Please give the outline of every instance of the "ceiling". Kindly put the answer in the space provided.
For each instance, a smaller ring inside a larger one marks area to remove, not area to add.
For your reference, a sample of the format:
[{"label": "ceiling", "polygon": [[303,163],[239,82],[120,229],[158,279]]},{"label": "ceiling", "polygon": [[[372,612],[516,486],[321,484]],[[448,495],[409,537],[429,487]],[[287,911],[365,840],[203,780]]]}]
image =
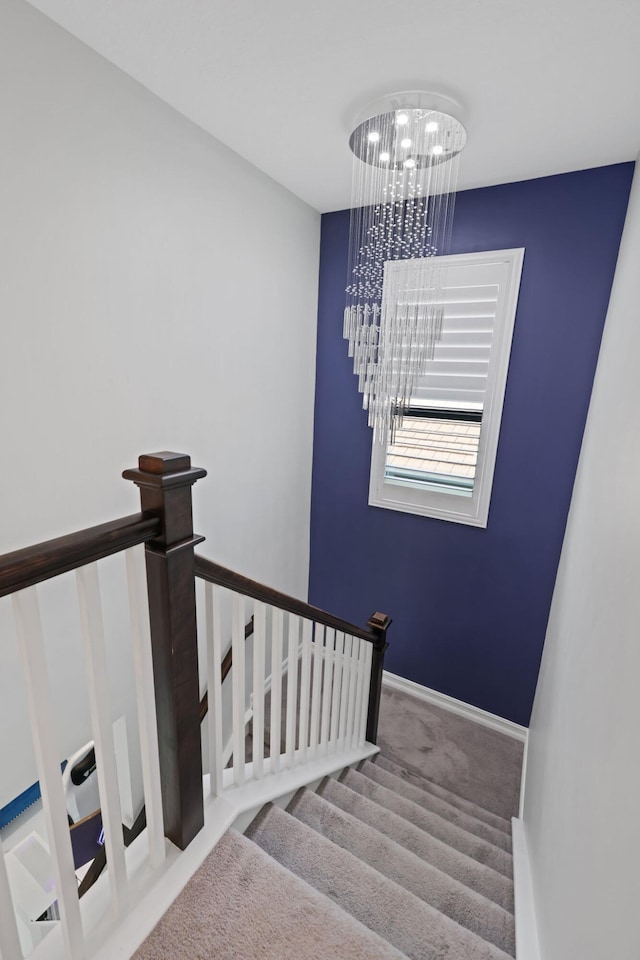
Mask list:
[{"label": "ceiling", "polygon": [[225,0],[29,0],[35,6],[175,108],[315,208],[324,211],[349,207],[351,155],[347,144],[351,118],[370,99],[399,90],[424,88],[455,96],[466,106],[469,143],[460,160],[459,188],[469,188],[635,159],[640,147],[640,0],[415,0]]}]

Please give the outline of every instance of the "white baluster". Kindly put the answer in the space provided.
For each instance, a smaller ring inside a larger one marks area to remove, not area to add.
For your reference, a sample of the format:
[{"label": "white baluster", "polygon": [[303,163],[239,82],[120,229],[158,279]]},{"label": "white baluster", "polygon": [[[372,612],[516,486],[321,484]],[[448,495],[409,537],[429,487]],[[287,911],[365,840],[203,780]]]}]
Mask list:
[{"label": "white baluster", "polygon": [[234,593],[232,597],[232,689],[233,711],[233,779],[235,785],[242,785],[245,780],[245,651],[244,624],[244,596]]},{"label": "white baluster", "polygon": [[126,561],[132,634],[132,647],[142,771],[150,860],[152,867],[159,867],[164,861],[166,848],[164,834],[164,827],[154,682],[144,550],[143,545],[126,550]]},{"label": "white baluster", "polygon": [[254,780],[262,779],[264,768],[264,723],[265,689],[265,647],[266,625],[266,608],[263,602],[254,601],[253,666],[253,711],[252,734],[253,772]]},{"label": "white baluster", "polygon": [[344,634],[344,648],[342,670],[339,729],[338,740],[338,750],[343,752],[346,748],[347,727],[348,713],[348,700],[350,675],[351,657],[353,645],[353,636]]},{"label": "white baluster", "polygon": [[289,613],[288,644],[287,690],[286,737],[286,764],[289,769],[294,766],[297,718],[298,661],[300,626],[300,617]]},{"label": "white baluster", "polygon": [[112,911],[117,917],[124,903],[127,880],[124,853],[121,804],[120,800],[109,692],[104,626],[97,562],[77,569],[76,575],[84,651],[87,668],[87,689],[94,743],[98,784],[107,858]]},{"label": "white baluster", "polygon": [[329,751],[332,753],[336,752],[338,745],[338,741],[341,695],[344,652],[344,633],[338,631],[336,634],[334,660],[333,689],[331,711],[331,721],[329,739]]},{"label": "white baluster", "polygon": [[309,715],[311,671],[312,637],[312,622],[305,619],[302,623],[302,646],[301,665],[300,698],[299,741],[299,746],[302,763],[306,761],[308,749],[309,731]]},{"label": "white baluster", "polygon": [[205,609],[207,664],[208,710],[207,721],[208,729],[210,787],[211,795],[220,796],[223,789],[223,747],[221,666],[222,660],[222,619],[221,615],[222,599],[222,589],[218,586],[205,581]]},{"label": "white baluster", "polygon": [[359,647],[356,668],[356,682],[355,705],[353,730],[351,744],[351,748],[356,748],[359,738],[361,722],[363,692],[364,682],[365,648],[368,644],[364,639],[360,638],[358,642]]},{"label": "white baluster", "polygon": [[335,639],[335,630],[327,628],[325,632],[323,688],[322,695],[322,712],[320,742],[320,756],[327,755],[330,724],[331,696],[332,690],[333,666],[333,651]]},{"label": "white baluster", "polygon": [[347,715],[347,724],[345,742],[345,749],[350,749],[353,738],[353,734],[355,711],[356,688],[357,672],[357,660],[359,652],[359,646],[360,642],[358,638],[352,637],[353,642],[349,666],[349,685]]},{"label": "white baluster", "polygon": [[20,960],[22,955],[13,902],[7,874],[1,839],[0,842],[0,960]]},{"label": "white baluster", "polygon": [[366,730],[368,711],[368,706],[371,678],[373,645],[369,642],[365,642],[365,656],[364,675],[363,696],[360,725],[358,736],[358,747],[364,746],[366,735]]},{"label": "white baluster", "polygon": [[26,684],[27,701],[33,737],[34,750],[43,802],[43,808],[49,843],[52,854],[52,863],[63,936],[68,960],[80,960],[84,955],[82,926],[67,813],[60,770],[60,752],[55,731],[55,721],[47,675],[44,643],[36,587],[31,587],[12,595],[12,600],[20,653]]},{"label": "white baluster", "polygon": [[310,727],[310,738],[309,759],[313,760],[317,757],[319,742],[319,724],[323,658],[324,626],[314,622],[313,661],[313,672],[311,706]]},{"label": "white baluster", "polygon": [[282,678],[283,615],[283,610],[273,607],[272,612],[272,652],[270,696],[271,700],[270,719],[270,772],[277,772],[280,768],[281,740]]}]

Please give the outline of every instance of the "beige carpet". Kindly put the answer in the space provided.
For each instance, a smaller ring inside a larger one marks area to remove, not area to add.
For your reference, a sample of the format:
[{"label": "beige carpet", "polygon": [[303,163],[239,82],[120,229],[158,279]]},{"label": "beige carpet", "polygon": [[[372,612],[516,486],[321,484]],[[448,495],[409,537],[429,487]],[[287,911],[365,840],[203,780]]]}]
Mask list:
[{"label": "beige carpet", "polygon": [[510,816],[517,805],[522,747],[518,742],[407,696],[384,691],[380,736],[383,754],[320,784],[316,793],[300,789],[285,811],[269,803],[252,823],[245,838],[230,830],[135,955],[136,960],[199,960],[204,957],[219,960],[361,960],[507,960],[515,954]]},{"label": "beige carpet", "polygon": [[352,815],[399,845],[408,849],[425,862],[432,865],[467,887],[480,893],[512,913],[514,908],[513,884],[510,878],[491,869],[436,838],[416,825],[358,794],[337,780],[328,779],[319,786],[318,795],[330,801],[336,807]]},{"label": "beige carpet", "polygon": [[276,863],[255,844],[233,831],[229,830],[135,955],[136,960],[290,960],[315,960],[319,957],[349,960],[402,960],[402,955],[389,944],[355,921],[332,902]]},{"label": "beige carpet", "polygon": [[414,850],[394,841],[377,830],[371,830],[359,818],[346,813],[319,794],[303,789],[288,807],[289,812],[320,834],[346,850],[381,874],[486,940],[508,951],[513,952],[513,915],[481,892],[470,888],[430,862],[421,858]]},{"label": "beige carpet", "polygon": [[523,747],[521,742],[403,693],[383,687],[378,742],[384,755],[418,776],[425,777],[505,819],[517,816],[518,810]]}]

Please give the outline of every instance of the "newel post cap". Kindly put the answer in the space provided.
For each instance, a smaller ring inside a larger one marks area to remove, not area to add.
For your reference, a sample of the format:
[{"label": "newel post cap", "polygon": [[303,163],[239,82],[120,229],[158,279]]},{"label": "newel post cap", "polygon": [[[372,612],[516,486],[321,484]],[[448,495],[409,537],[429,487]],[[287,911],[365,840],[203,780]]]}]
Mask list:
[{"label": "newel post cap", "polygon": [[384,613],[377,612],[372,614],[367,622],[367,626],[371,629],[377,632],[382,632],[386,631],[392,622],[392,619]]},{"label": "newel post cap", "polygon": [[376,650],[385,651],[387,644],[387,632],[388,628],[392,622],[391,618],[387,615],[380,612],[373,613],[367,622],[368,627],[376,637],[373,645]]},{"label": "newel post cap", "polygon": [[207,475],[207,471],[202,468],[191,466],[191,459],[189,455],[170,451],[160,451],[139,456],[137,468],[125,470],[122,477],[131,480],[139,486],[146,486],[159,487],[165,489],[181,486],[191,485]]}]

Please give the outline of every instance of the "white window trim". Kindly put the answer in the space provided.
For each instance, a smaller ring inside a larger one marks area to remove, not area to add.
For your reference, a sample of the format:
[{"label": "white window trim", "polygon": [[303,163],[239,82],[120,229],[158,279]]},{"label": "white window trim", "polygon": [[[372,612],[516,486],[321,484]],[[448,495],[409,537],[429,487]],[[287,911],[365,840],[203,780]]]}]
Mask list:
[{"label": "white window trim", "polygon": [[499,292],[487,382],[475,480],[472,496],[461,495],[455,492],[405,486],[398,482],[385,480],[386,443],[372,443],[369,505],[423,516],[427,516],[482,527],[487,527],[492,486],[511,347],[525,248],[510,249],[458,255],[442,258],[445,266],[457,264],[503,264],[507,266],[506,282]]}]

